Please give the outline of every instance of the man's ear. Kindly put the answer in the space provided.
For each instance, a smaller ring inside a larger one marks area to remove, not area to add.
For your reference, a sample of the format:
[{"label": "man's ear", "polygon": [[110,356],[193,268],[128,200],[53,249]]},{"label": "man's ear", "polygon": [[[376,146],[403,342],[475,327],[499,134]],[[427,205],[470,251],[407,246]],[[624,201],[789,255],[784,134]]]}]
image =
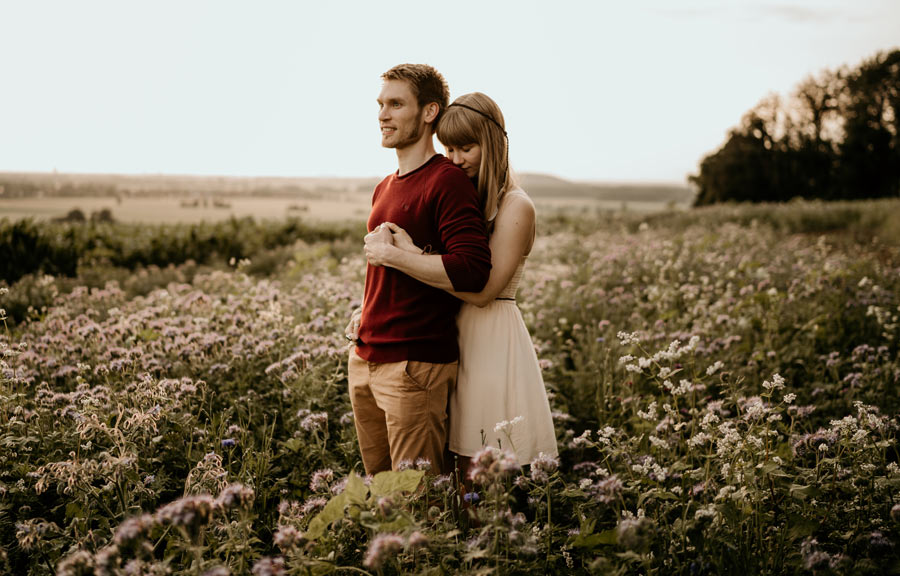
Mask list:
[{"label": "man's ear", "polygon": [[425,113],[423,118],[425,122],[430,123],[434,123],[435,119],[438,115],[440,108],[439,104],[435,102],[432,102],[425,105],[424,110]]}]

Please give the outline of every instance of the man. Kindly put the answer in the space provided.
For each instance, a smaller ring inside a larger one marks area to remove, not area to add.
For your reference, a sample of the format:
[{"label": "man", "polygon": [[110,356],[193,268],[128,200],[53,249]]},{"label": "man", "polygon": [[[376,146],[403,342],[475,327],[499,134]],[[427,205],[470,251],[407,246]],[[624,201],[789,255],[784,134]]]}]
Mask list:
[{"label": "man", "polygon": [[[361,317],[353,316],[347,335],[357,343],[350,353],[348,368],[349,389],[363,462],[368,474],[397,468],[400,462],[427,459],[436,473],[442,470],[447,431],[447,403],[450,390],[455,386],[458,362],[458,348],[455,318],[460,302],[446,292],[429,286],[397,270],[369,260]],[[378,99],[382,146],[396,150],[399,169],[375,187],[366,243],[393,243],[389,228],[380,224],[392,221],[406,230],[416,244],[441,255],[431,273],[446,279],[455,291],[478,292],[485,286],[490,273],[490,250],[475,188],[464,172],[434,150],[433,135],[435,126],[449,103],[449,90],[441,74],[428,65],[402,64],[382,74],[383,86]]]}]

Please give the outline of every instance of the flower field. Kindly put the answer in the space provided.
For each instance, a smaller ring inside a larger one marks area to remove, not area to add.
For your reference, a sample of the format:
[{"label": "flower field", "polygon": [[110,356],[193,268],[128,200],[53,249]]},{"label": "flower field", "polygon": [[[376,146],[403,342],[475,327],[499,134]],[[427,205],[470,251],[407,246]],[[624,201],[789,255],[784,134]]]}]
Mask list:
[{"label": "flower field", "polygon": [[[363,475],[347,391],[344,325],[361,296],[365,269],[361,238],[350,237],[262,247],[247,260],[121,268],[81,264],[75,278],[30,273],[0,289],[0,308],[20,310],[0,330],[0,573],[76,575],[151,574],[233,575],[306,574],[890,574],[900,572],[900,454],[897,440],[900,412],[900,201],[853,204],[728,207],[649,215],[539,216],[539,235],[517,298],[541,360],[559,440],[559,459],[542,457],[522,469],[507,453],[485,450],[474,459],[471,492],[461,493],[457,479],[436,475],[422,462],[371,478]],[[505,439],[510,427],[529,425],[516,419],[484,432]]]}]

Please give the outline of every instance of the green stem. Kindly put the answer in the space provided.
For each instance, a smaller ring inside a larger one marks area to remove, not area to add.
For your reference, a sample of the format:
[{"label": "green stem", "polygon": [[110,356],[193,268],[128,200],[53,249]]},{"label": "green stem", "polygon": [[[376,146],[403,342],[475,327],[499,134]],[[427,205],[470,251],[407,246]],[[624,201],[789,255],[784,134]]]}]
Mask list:
[{"label": "green stem", "polygon": [[547,502],[547,531],[548,535],[547,550],[546,562],[549,566],[550,558],[550,553],[552,546],[552,534],[551,499],[550,482],[548,481],[545,490]]}]

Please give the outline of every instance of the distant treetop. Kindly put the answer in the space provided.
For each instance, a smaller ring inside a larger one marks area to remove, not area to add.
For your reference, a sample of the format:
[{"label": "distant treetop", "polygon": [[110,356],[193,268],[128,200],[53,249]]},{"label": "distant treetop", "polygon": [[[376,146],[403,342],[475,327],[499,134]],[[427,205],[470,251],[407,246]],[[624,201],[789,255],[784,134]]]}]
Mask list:
[{"label": "distant treetop", "polygon": [[827,70],[803,80],[787,98],[769,95],[744,115],[739,126],[733,128],[720,149],[701,160],[699,173],[688,178],[698,189],[695,206],[724,202],[783,202],[795,198],[827,200],[896,197],[900,194],[900,49],[889,52],[879,52],[853,69],[844,67],[835,71]]}]

